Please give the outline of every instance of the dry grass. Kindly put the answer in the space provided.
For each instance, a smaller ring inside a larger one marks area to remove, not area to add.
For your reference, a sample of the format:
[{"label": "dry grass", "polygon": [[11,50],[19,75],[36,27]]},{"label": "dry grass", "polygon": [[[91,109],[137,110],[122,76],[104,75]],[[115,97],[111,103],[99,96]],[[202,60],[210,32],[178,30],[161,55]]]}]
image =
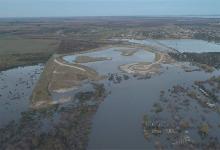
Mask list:
[{"label": "dry grass", "polygon": [[[83,68],[80,71],[79,69],[66,66],[62,66],[54,61],[55,59],[59,61],[59,62],[62,60],[59,58],[55,58],[55,56],[48,61],[48,62],[39,80],[37,85],[33,91],[32,98],[32,106],[35,107],[39,107],[43,105],[46,106],[52,102],[52,100],[51,93],[54,92],[62,90],[63,91],[71,89],[78,88],[78,86],[81,86],[82,82],[86,80],[94,81],[102,79],[102,77],[98,75],[95,71],[87,67],[80,65],[73,65],[79,68]],[[62,63],[64,63],[64,62],[60,62]],[[66,64],[69,65],[71,64]],[[81,71],[84,70],[86,71]]]}]

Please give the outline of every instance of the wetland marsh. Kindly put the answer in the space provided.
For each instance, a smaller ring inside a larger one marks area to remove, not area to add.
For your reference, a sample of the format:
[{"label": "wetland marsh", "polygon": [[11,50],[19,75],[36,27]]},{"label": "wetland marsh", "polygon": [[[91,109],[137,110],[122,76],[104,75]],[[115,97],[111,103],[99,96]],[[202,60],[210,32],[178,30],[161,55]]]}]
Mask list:
[{"label": "wetland marsh", "polygon": [[30,103],[29,98],[31,97],[32,91],[44,67],[42,64],[38,64],[40,65],[21,67],[15,68],[0,72],[0,90],[1,88],[0,95],[0,106],[1,104],[0,111],[0,118],[1,122],[0,123],[0,127],[2,127],[9,123],[10,121],[17,120],[20,118],[22,112],[27,111]]}]

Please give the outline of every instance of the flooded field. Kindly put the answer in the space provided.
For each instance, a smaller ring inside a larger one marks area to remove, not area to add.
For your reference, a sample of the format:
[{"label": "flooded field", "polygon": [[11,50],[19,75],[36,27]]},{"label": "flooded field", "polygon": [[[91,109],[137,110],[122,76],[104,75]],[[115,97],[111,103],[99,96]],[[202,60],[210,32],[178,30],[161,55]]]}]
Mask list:
[{"label": "flooded field", "polygon": [[3,71],[0,72],[0,121],[0,127],[2,127],[8,123],[13,120],[18,120],[20,117],[22,112],[27,110],[29,106],[30,102],[30,97],[35,84],[37,81],[43,69],[43,65],[38,65],[34,66],[20,67]]},{"label": "flooded field", "polygon": [[[35,100],[32,104],[35,109],[30,109],[24,112],[18,124],[12,123],[0,130],[0,148],[14,148],[18,146],[31,149],[88,149],[90,150],[99,149],[189,149],[220,149],[220,122],[219,118],[220,106],[220,81],[220,71],[217,69],[207,72],[198,66],[188,62],[179,62],[171,58],[168,52],[177,50],[161,42],[155,42],[160,45],[154,46],[155,41],[148,41],[147,46],[127,45],[120,47],[103,48],[99,50],[93,50],[83,53],[57,56],[50,60],[46,75],[50,75],[46,81],[49,83],[43,91],[49,92],[47,99]],[[34,94],[42,94],[40,89],[39,91],[34,91]],[[152,47],[149,51],[149,46]]]},{"label": "flooded field", "polygon": [[209,42],[201,40],[187,39],[178,40],[157,40],[161,43],[178,50],[180,52],[193,52],[197,53],[208,52],[220,52],[220,45],[213,42]]},{"label": "flooded field", "polygon": [[[160,91],[168,91],[175,85],[183,85],[188,87],[192,87],[194,80],[204,80],[214,75],[219,75],[220,71],[213,72],[213,74],[207,74],[203,72],[192,72],[188,73],[181,69],[175,66],[169,65],[168,69],[164,69],[168,66],[164,66],[163,70],[163,74],[152,77],[148,79],[139,79],[132,77],[129,80],[123,81],[119,84],[110,84],[107,82],[105,82],[107,88],[111,93],[100,106],[94,118],[92,131],[90,136],[89,149],[100,149],[108,147],[113,149],[116,148],[120,148],[124,149],[133,148],[143,149],[147,147],[148,148],[154,148],[155,141],[159,141],[166,146],[166,140],[157,136],[150,140],[145,140],[143,133],[142,123],[143,117],[146,114],[159,117],[160,115],[151,111],[154,104],[160,99]],[[168,108],[163,106],[162,104],[163,110],[162,114],[166,117],[163,119],[170,119],[170,123],[172,124],[172,118],[168,114]],[[190,119],[194,113],[193,107],[187,112],[193,114],[186,116],[182,113],[181,116],[185,119]],[[173,97],[169,98],[167,103],[172,100]],[[201,112],[200,116],[201,115],[205,114],[205,112]],[[213,116],[218,116],[218,114],[214,114]],[[215,125],[219,123],[220,122],[215,122]],[[176,128],[171,126],[168,128]],[[215,134],[212,136],[216,136]],[[194,117],[197,118],[198,116]]]},{"label": "flooded field", "polygon": [[[152,53],[146,53],[147,56],[137,52],[130,56],[119,56],[116,52],[111,49],[103,51],[90,53],[80,54],[92,57],[97,57],[109,58],[103,61],[80,63],[96,70],[100,74],[108,76],[107,79],[100,81],[104,86],[108,94],[97,110],[92,123],[91,133],[89,137],[88,149],[103,149],[107,148],[114,149],[120,148],[125,149],[163,148],[167,149],[174,148],[184,149],[190,147],[195,149],[207,147],[208,148],[219,147],[218,139],[220,138],[219,134],[219,114],[218,109],[220,108],[218,101],[212,102],[211,94],[206,96],[195,83],[198,81],[205,81],[214,76],[220,76],[220,71],[216,70],[208,73],[204,71],[200,68],[189,63],[182,63],[178,62],[172,63],[168,63],[160,62],[160,72],[156,74],[152,74],[146,73],[145,75],[137,73],[132,73],[121,71],[119,65],[132,63],[143,62],[153,63],[156,60],[152,58]],[[179,41],[188,52],[203,52],[203,50],[216,51],[216,47],[210,47],[209,43],[202,43],[207,46],[202,49],[198,45],[200,41],[189,41]],[[156,50],[166,52],[175,49],[183,53],[183,49],[170,44],[170,41],[156,41]],[[74,63],[79,55],[63,57],[70,63]],[[193,92],[197,93],[198,98],[192,96]],[[219,101],[219,95],[217,91],[215,94]],[[123,60],[117,58],[123,57]],[[203,128],[209,128],[207,131]],[[205,102],[201,103],[204,98]],[[214,146],[210,146],[211,142]],[[197,99],[202,99],[201,102]],[[150,41],[146,43],[149,45]],[[153,46],[154,42],[150,44]],[[211,49],[206,49],[208,47]]]}]

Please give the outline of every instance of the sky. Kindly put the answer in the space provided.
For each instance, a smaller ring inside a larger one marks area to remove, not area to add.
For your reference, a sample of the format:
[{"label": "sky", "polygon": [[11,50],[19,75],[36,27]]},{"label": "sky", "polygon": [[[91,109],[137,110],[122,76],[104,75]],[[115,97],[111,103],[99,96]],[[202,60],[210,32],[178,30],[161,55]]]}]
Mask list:
[{"label": "sky", "polygon": [[11,17],[63,17],[86,16],[178,16],[191,15],[196,16],[198,15],[203,16],[209,15],[211,16],[216,15],[220,16],[220,0],[0,0],[0,18]]}]

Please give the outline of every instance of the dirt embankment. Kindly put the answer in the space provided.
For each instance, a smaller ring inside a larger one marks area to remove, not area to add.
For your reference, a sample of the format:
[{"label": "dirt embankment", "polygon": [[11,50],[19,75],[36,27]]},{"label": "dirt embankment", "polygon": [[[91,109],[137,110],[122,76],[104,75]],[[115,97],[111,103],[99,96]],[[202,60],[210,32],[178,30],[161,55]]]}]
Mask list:
[{"label": "dirt embankment", "polygon": [[119,65],[120,70],[121,70],[127,73],[134,74],[144,75],[151,74],[159,73],[160,71],[160,65],[164,63],[164,64],[169,63],[175,62],[174,61],[174,60],[170,58],[168,54],[159,52],[155,52],[155,62],[151,63],[141,62],[139,63],[127,64],[120,66]]},{"label": "dirt embankment", "polygon": [[95,81],[102,79],[102,77],[98,75],[95,71],[85,66],[84,66],[77,64],[69,64],[65,62],[60,58],[55,56],[53,56],[48,62],[43,73],[42,74],[38,83],[33,92],[32,97],[32,107],[38,107],[45,106],[49,104],[53,104],[52,95],[50,95],[54,92],[63,92],[67,91],[71,89],[72,90],[76,89],[80,86],[81,86],[82,82],[86,80]]},{"label": "dirt embankment", "polygon": [[[82,85],[83,81],[97,81],[104,78],[94,70],[78,63],[71,64],[62,59],[63,55],[54,55],[48,62],[42,75],[36,87],[33,92],[32,99],[32,107],[38,107],[49,104],[53,104],[52,95],[53,92],[59,92],[57,93],[64,92],[74,90],[78,88]],[[133,74],[138,74],[142,75],[158,73],[160,70],[160,65],[163,63],[170,63],[174,60],[171,59],[167,53],[163,53],[155,50],[150,47],[146,46],[135,45],[135,46],[126,45],[129,49],[127,52],[122,49],[122,55],[131,55],[135,53],[139,48],[155,53],[155,61],[152,63],[145,63],[145,62],[130,64],[126,64],[119,67],[122,71]],[[84,62],[96,61],[105,59],[101,57],[95,58],[91,58],[86,56],[83,56],[77,61]],[[95,49],[91,51],[99,50],[100,49]]]}]

